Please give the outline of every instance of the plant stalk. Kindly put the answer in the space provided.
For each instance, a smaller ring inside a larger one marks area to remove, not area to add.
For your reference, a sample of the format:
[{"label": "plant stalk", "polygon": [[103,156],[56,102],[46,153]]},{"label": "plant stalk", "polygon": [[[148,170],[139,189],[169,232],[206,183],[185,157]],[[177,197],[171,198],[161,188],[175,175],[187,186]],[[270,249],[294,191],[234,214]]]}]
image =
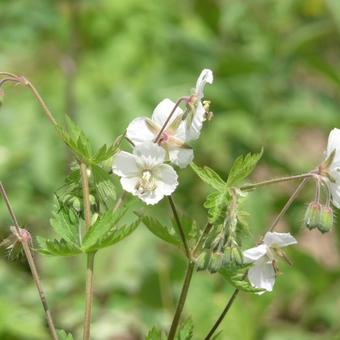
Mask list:
[{"label": "plant stalk", "polygon": [[196,264],[192,261],[188,261],[188,265],[187,268],[184,282],[182,288],[179,300],[177,304],[176,310],[174,316],[169,333],[168,338],[168,340],[173,340],[176,334],[176,332],[184,306],[187,296],[195,265]]},{"label": "plant stalk", "polygon": [[[92,314],[93,294],[94,261],[95,253],[88,253],[87,256],[87,261],[86,284],[85,309],[83,329],[83,340],[89,340],[90,338],[91,318]],[[85,223],[86,231],[90,230],[91,224],[91,210],[89,196],[89,186],[86,163],[80,162],[80,169],[82,185],[83,199],[85,219]]]},{"label": "plant stalk", "polygon": [[[282,209],[268,229],[267,232],[273,232],[281,218],[282,218],[297,197],[303,188],[310,176],[300,177],[303,178],[303,179],[295,190],[290,197]],[[232,295],[229,299],[223,311],[205,338],[205,340],[210,340],[213,335],[229,311],[235,300],[239,292],[239,289],[235,289]],[[261,243],[263,239],[265,234],[264,234],[260,239],[258,243]]]},{"label": "plant stalk", "polygon": [[[31,252],[29,244],[27,240],[20,238],[20,241],[23,247],[24,252],[32,274],[33,279],[36,285],[40,299],[42,304],[49,329],[53,340],[58,340],[58,338],[55,326],[53,320],[41,282],[35,262]],[[0,181],[0,190],[14,225],[19,238],[21,234],[20,228],[15,214],[10,203],[8,196],[4,187]]]}]

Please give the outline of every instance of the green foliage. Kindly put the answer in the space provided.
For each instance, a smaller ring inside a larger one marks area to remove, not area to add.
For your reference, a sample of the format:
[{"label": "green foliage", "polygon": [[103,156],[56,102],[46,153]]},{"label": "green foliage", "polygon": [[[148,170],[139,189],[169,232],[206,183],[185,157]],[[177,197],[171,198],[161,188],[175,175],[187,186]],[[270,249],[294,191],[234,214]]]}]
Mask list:
[{"label": "green foliage", "polygon": [[74,256],[82,253],[82,250],[76,246],[72,243],[68,242],[64,239],[56,240],[57,239],[52,240],[46,239],[43,238],[38,236],[37,241],[39,246],[37,250],[39,252],[42,254],[46,255],[57,256]]},{"label": "green foliage", "polygon": [[145,340],[162,340],[166,338],[162,336],[162,331],[158,329],[155,327],[153,327],[148,333],[146,336]]},{"label": "green foliage", "polygon": [[248,154],[244,156],[242,155],[237,158],[234,162],[228,176],[227,182],[227,186],[230,187],[239,185],[240,183],[252,173],[257,163],[261,158],[263,153],[263,149],[258,153],[254,154],[248,153]]},{"label": "green foliage", "polygon": [[191,167],[198,176],[206,183],[216,190],[220,192],[224,192],[226,188],[226,184],[215,171],[210,168],[206,166],[202,168],[198,166],[194,163],[191,163]]},{"label": "green foliage", "polygon": [[236,268],[230,267],[226,267],[219,271],[222,276],[237,289],[238,289],[245,292],[252,293],[256,293],[264,291],[261,289],[256,288],[252,287],[246,277],[247,273],[248,270],[251,265],[244,265],[241,267]]},{"label": "green foliage", "polygon": [[191,340],[193,337],[193,327],[194,329],[193,323],[191,319],[188,319],[183,322],[180,325],[175,338],[177,340]]},{"label": "green foliage", "polygon": [[114,212],[112,211],[108,211],[98,218],[98,219],[90,228],[85,235],[83,239],[82,245],[82,249],[86,252],[91,252],[96,249],[98,249],[98,245],[105,241],[108,236],[106,235],[111,235],[112,232],[127,211],[127,208],[122,208]]},{"label": "green foliage", "polygon": [[103,248],[111,246],[120,241],[124,239],[134,232],[139,225],[140,224],[140,220],[138,218],[137,220],[130,224],[121,226],[120,227],[116,226],[114,226],[93,244],[84,248],[86,252],[91,252],[96,251]]},{"label": "green foliage", "polygon": [[67,333],[66,331],[62,330],[57,330],[57,333],[59,340],[72,340],[74,339],[71,333]]},{"label": "green foliage", "polygon": [[148,216],[143,216],[142,219],[143,224],[157,237],[168,243],[178,246],[180,244],[180,240],[176,235],[175,231],[171,228],[164,225],[159,222],[158,220]]},{"label": "green foliage", "polygon": [[112,181],[112,176],[99,166],[93,165],[92,167],[92,171],[94,179],[95,185],[95,190],[97,191],[100,201],[107,207],[112,207],[113,203],[116,198],[116,192],[115,187]]},{"label": "green foliage", "polygon": [[222,192],[218,192],[216,191],[209,194],[204,204],[204,207],[208,209],[209,222],[215,224],[221,223],[225,216],[226,210],[231,198],[230,195],[229,191],[225,190],[227,191]]}]

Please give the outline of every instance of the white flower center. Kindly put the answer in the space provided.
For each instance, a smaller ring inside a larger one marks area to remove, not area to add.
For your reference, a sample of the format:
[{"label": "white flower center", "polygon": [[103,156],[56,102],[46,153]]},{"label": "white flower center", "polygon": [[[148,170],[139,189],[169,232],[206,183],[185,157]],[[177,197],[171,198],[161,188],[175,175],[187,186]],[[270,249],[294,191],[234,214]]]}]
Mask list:
[{"label": "white flower center", "polygon": [[152,175],[152,172],[149,170],[143,170],[142,175],[138,182],[136,186],[137,191],[141,194],[152,191],[156,189],[156,183],[155,179]]}]

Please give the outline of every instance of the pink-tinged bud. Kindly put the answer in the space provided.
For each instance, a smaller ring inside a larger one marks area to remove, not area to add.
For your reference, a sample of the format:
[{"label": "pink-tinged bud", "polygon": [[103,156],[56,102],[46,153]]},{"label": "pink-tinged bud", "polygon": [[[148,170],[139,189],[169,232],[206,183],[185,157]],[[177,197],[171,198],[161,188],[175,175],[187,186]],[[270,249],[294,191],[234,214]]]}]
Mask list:
[{"label": "pink-tinged bud", "polygon": [[310,203],[306,211],[304,219],[304,224],[307,228],[311,230],[311,229],[318,228],[320,223],[320,216],[322,208],[320,203],[316,202],[311,202],[313,203]]},{"label": "pink-tinged bud", "polygon": [[330,231],[333,225],[334,217],[332,208],[326,206],[322,208],[320,216],[320,222],[318,226],[319,231],[323,233]]}]

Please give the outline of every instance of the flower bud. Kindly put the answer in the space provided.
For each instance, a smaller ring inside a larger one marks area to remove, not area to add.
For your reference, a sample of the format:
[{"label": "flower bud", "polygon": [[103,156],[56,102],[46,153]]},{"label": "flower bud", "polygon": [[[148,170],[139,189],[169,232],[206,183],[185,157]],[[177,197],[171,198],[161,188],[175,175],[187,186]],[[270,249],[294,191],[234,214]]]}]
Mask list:
[{"label": "flower bud", "polygon": [[324,206],[323,208],[322,206],[320,217],[320,221],[318,227],[319,231],[323,233],[330,231],[333,225],[334,218],[333,215],[333,211],[331,207]]},{"label": "flower bud", "polygon": [[204,251],[196,258],[197,271],[201,271],[207,269],[207,267],[209,263],[210,258],[210,254],[206,251]]},{"label": "flower bud", "polygon": [[318,227],[320,222],[320,218],[321,210],[322,208],[320,203],[316,202],[311,202],[313,203],[310,203],[306,211],[304,219],[304,225],[310,230]]},{"label": "flower bud", "polygon": [[210,257],[208,268],[211,273],[214,273],[220,270],[223,264],[223,254],[219,252],[215,252],[217,253],[212,253]]},{"label": "flower bud", "polygon": [[225,250],[223,260],[223,264],[226,266],[238,266],[242,264],[243,264],[243,256],[241,250],[237,247],[233,246],[229,247],[231,246],[225,248]]}]

